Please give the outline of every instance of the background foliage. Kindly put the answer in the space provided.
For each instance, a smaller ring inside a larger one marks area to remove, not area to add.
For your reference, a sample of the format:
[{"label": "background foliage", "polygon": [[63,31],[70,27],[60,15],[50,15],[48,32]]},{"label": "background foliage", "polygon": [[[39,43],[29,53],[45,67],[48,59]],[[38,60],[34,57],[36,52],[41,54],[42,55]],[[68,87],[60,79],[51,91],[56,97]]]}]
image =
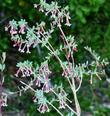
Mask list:
[{"label": "background foliage", "polygon": [[[69,34],[67,33],[75,35],[75,37],[79,45],[78,54],[77,52],[76,57],[77,61],[83,62],[84,61],[89,59],[87,55],[85,60],[82,56],[86,53],[82,52],[83,51],[83,47],[88,45],[89,46],[97,52],[103,57],[107,57],[109,60],[110,56],[110,4],[109,0],[57,0],[60,5],[62,6],[69,5],[70,10],[72,19],[71,21],[72,25],[70,29],[64,27],[64,30],[67,35]],[[27,22],[28,21],[30,25],[34,25],[37,21],[39,22],[43,20],[47,21],[46,17],[41,13],[37,12],[33,7],[33,4],[40,2],[37,0],[0,0],[0,52],[7,51],[7,69],[6,74],[7,80],[6,78],[7,84],[3,86],[5,86],[12,90],[13,90],[12,85],[16,87],[16,83],[12,81],[14,80],[9,76],[10,73],[13,74],[15,73],[15,66],[17,62],[27,58],[38,63],[40,62],[41,57],[45,56],[46,52],[46,51],[41,50],[43,54],[39,55],[38,53],[38,49],[37,48],[32,50],[32,54],[30,55],[24,55],[20,53],[18,53],[16,49],[12,47],[12,43],[10,42],[10,38],[8,34],[4,31],[4,26],[7,25],[9,20],[16,19],[25,18]],[[110,107],[106,106],[105,108],[103,104],[108,103],[110,103],[109,98],[110,100],[110,91],[109,93],[110,85],[106,82],[105,81],[105,77],[102,77],[103,81],[98,82],[100,81],[94,79],[94,83],[93,85],[89,85],[89,80],[85,76],[85,80],[80,91],[79,92],[79,99],[82,109],[84,113],[90,113],[95,116],[109,116],[110,112],[109,114]],[[9,106],[5,109],[4,109],[6,112],[11,111],[18,111],[23,110],[30,116],[35,116],[37,112],[39,116],[40,116],[36,109],[36,107],[33,103],[30,95],[25,93],[22,97],[17,98],[14,102],[10,101],[14,104],[9,103]],[[54,35],[55,38],[53,43],[57,48],[58,38],[58,37],[56,33],[59,33],[57,29]],[[53,65],[53,69],[59,70],[57,69],[57,65],[54,61]],[[50,116],[54,113],[54,115],[57,115],[53,110],[50,114]],[[56,81],[58,82],[62,81],[57,79]],[[49,114],[45,114],[45,116],[49,116]],[[51,1],[47,0],[47,3]],[[23,101],[27,101],[28,102],[23,102]],[[18,82],[17,85],[19,84]]]}]

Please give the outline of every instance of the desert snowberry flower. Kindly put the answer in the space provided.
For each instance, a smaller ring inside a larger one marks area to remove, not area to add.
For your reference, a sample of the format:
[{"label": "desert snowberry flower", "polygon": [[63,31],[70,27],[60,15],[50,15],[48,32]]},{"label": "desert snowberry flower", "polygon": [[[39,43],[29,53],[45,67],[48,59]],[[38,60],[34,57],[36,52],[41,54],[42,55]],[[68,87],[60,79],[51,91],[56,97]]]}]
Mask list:
[{"label": "desert snowberry flower", "polygon": [[21,26],[19,32],[19,33],[24,34],[25,32],[24,31],[26,27],[27,26]]},{"label": "desert snowberry flower", "polygon": [[21,42],[21,37],[19,35],[15,35],[13,36],[12,36],[11,40],[12,40],[14,44],[13,43],[13,47],[14,47],[18,46],[18,48]]},{"label": "desert snowberry flower", "polygon": [[43,84],[42,90],[47,93],[51,91],[52,86],[49,80],[50,79],[45,79],[44,86]]},{"label": "desert snowberry flower", "polygon": [[25,33],[26,25],[27,27],[27,22],[23,19],[21,19],[18,23],[18,24],[20,28],[19,33],[24,34]]},{"label": "desert snowberry flower", "polygon": [[38,111],[42,113],[49,112],[49,109],[47,104],[47,100],[44,96],[40,96],[38,99],[38,102],[39,106]]},{"label": "desert snowberry flower", "polygon": [[59,109],[65,109],[66,107],[66,101],[63,99],[62,98],[59,102]]},{"label": "desert snowberry flower", "polygon": [[[19,46],[18,51],[19,51],[23,53],[26,51],[24,51],[26,46],[25,44],[25,41],[23,40],[22,39],[19,43],[18,48]],[[23,46],[24,44],[24,48]]]},{"label": "desert snowberry flower", "polygon": [[17,32],[15,28],[11,27],[10,33],[12,37],[14,34],[17,34]]},{"label": "desert snowberry flower", "polygon": [[38,111],[42,113],[49,112],[49,109],[47,104],[40,104],[39,109],[38,107]]},{"label": "desert snowberry flower", "polygon": [[66,56],[68,60],[70,57],[71,53],[69,51]]},{"label": "desert snowberry flower", "polygon": [[64,100],[60,100],[59,103],[60,104],[59,109],[65,109],[66,105]]},{"label": "desert snowberry flower", "polygon": [[35,83],[36,86],[40,87],[42,82],[41,81],[38,77]]},{"label": "desert snowberry flower", "polygon": [[7,31],[10,27],[10,33],[12,37],[13,35],[17,34],[18,25],[16,21],[14,20],[13,20],[9,22],[9,26],[6,28],[5,26],[5,28]]}]

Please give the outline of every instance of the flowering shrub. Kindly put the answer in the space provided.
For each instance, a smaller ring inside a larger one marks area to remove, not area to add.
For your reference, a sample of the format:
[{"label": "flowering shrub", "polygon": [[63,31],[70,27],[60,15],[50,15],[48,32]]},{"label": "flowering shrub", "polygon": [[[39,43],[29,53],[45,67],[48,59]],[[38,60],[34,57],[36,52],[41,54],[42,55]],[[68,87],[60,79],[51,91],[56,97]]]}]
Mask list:
[{"label": "flowering shrub", "polygon": [[[89,62],[88,61],[82,64],[80,63],[76,63],[74,59],[74,53],[78,51],[78,47],[73,35],[65,35],[65,34],[62,28],[62,24],[64,24],[69,27],[71,26],[70,19],[71,19],[69,14],[68,7],[61,8],[56,2],[51,2],[51,4],[47,4],[44,0],[40,0],[40,4],[34,4],[34,8],[42,12],[48,17],[49,17],[50,25],[50,29],[46,30],[46,23],[42,21],[39,25],[38,23],[32,27],[31,28],[24,18],[19,21],[15,21],[15,20],[10,21],[8,26],[4,27],[6,31],[9,31],[11,38],[14,47],[18,48],[18,51],[22,53],[31,53],[31,52],[30,48],[34,48],[40,45],[48,50],[48,53],[43,63],[42,61],[40,66],[34,66],[33,62],[27,60],[27,61],[17,63],[17,71],[15,75],[18,79],[20,75],[23,78],[30,77],[30,79],[29,83],[25,83],[24,81],[20,81],[23,85],[22,89],[19,90],[20,93],[28,91],[29,89],[33,91],[34,93],[33,102],[34,102],[39,105],[38,106],[38,111],[41,113],[49,112],[51,109],[51,107],[59,113],[59,115],[64,116],[64,115],[71,116],[75,115],[80,116],[81,114],[81,110],[80,105],[77,98],[77,93],[81,86],[84,75],[90,76],[90,82],[92,85],[92,80],[94,76],[99,77],[97,78],[101,79],[99,75],[104,73],[104,71],[102,67],[107,64],[109,63],[104,60],[103,60],[93,51],[89,47],[85,47],[85,50],[89,51],[93,58],[93,61]],[[62,70],[61,75],[63,79],[67,80],[66,82],[68,83],[70,87],[74,97],[71,101],[68,97],[69,95],[63,86],[63,82],[59,85],[53,85],[52,81],[51,80],[51,73],[52,73],[49,62],[53,57],[53,56],[58,60],[59,66]],[[55,28],[58,28],[60,32],[60,38],[61,36],[62,43],[59,47],[59,49],[55,49],[52,45],[50,41],[52,38],[52,33],[54,32]],[[65,53],[65,60],[61,58],[61,53]],[[1,70],[3,73],[3,66],[1,63]],[[48,95],[52,97],[52,99],[48,99]],[[4,65],[4,54],[3,57],[3,62],[2,62]],[[65,109],[63,113],[61,109]],[[0,106],[6,106],[4,105],[0,104],[2,105]],[[72,106],[73,103],[75,107]],[[2,101],[2,96],[1,99]]]}]

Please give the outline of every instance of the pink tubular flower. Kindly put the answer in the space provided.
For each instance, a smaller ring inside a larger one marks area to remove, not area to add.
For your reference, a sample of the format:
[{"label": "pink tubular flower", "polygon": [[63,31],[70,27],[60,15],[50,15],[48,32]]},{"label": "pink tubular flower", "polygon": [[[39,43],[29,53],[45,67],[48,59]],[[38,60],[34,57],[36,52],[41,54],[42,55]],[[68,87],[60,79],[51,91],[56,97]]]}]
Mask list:
[{"label": "pink tubular flower", "polygon": [[14,34],[17,34],[17,32],[15,28],[11,27],[10,33],[12,37]]},{"label": "pink tubular flower", "polygon": [[67,95],[65,91],[61,88],[59,89],[61,89],[59,95],[58,94],[59,100],[59,109],[65,109],[66,107],[66,97]]},{"label": "pink tubular flower", "polygon": [[69,15],[69,13],[68,13],[64,16],[66,16],[66,24],[64,25],[71,26],[69,19],[70,20],[71,19]]},{"label": "pink tubular flower", "polygon": [[18,26],[15,20],[11,20],[13,21],[10,21],[8,25],[5,27],[5,31],[8,31],[10,28],[10,33],[12,37],[14,35],[17,34],[17,26]]},{"label": "pink tubular flower", "polygon": [[29,49],[29,48],[32,46],[27,44],[27,49],[26,53],[31,53]]},{"label": "pink tubular flower", "polygon": [[66,103],[63,99],[59,101],[60,107],[59,105],[59,109],[65,109],[66,105]]},{"label": "pink tubular flower", "polygon": [[[26,49],[26,53],[30,53],[29,49],[31,46],[32,45],[28,45],[25,41],[23,42],[24,41],[20,42],[18,43],[20,44],[17,44],[19,48],[18,51],[22,52],[23,54],[25,51]],[[16,44],[15,43],[15,45],[16,45]]]},{"label": "pink tubular flower", "polygon": [[40,104],[39,109],[38,107],[38,111],[42,113],[49,112],[49,109],[47,104]]},{"label": "pink tubular flower", "polygon": [[21,41],[14,41],[13,47],[18,46],[19,48],[20,42]]},{"label": "pink tubular flower", "polygon": [[47,63],[44,63],[44,65],[43,63],[39,69],[39,73],[41,74],[44,73],[47,78],[50,74],[52,72],[50,71]]},{"label": "pink tubular flower", "polygon": [[36,104],[37,100],[35,96],[34,95],[32,98],[33,102],[35,102]]},{"label": "pink tubular flower", "polygon": [[26,26],[24,25],[23,24],[20,28],[19,33],[24,34],[25,32]]},{"label": "pink tubular flower", "polygon": [[23,61],[25,62],[21,62],[17,64],[18,69],[15,75],[16,76],[18,77],[19,73],[22,77],[27,77],[32,75],[33,74],[32,67],[32,63],[28,61]]},{"label": "pink tubular flower", "polygon": [[36,86],[40,87],[41,86],[41,82],[40,79],[37,79],[35,83]]},{"label": "pink tubular flower", "polygon": [[23,19],[22,19],[18,22],[19,28],[20,28],[19,33],[24,34],[25,34],[25,30],[27,25],[27,22]]},{"label": "pink tubular flower", "polygon": [[43,91],[47,93],[51,91],[51,87],[50,82],[48,82],[44,84],[42,90],[43,88]]}]

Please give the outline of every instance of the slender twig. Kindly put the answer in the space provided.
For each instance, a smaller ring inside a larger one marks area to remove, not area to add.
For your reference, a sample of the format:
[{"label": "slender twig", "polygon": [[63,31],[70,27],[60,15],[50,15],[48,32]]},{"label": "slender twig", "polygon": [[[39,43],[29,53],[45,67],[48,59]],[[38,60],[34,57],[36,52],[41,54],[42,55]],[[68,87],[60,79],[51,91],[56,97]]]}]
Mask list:
[{"label": "slender twig", "polygon": [[68,108],[69,109],[76,115],[77,115],[77,112],[72,109],[67,103],[66,105]]},{"label": "slender twig", "polygon": [[81,111],[80,106],[78,101],[76,92],[75,83],[74,77],[73,76],[72,81],[73,87],[72,88],[74,96],[75,103],[77,114],[77,116],[80,116],[81,115]]},{"label": "slender twig", "polygon": [[64,116],[52,103],[48,101],[46,102],[51,106],[62,116]]}]

